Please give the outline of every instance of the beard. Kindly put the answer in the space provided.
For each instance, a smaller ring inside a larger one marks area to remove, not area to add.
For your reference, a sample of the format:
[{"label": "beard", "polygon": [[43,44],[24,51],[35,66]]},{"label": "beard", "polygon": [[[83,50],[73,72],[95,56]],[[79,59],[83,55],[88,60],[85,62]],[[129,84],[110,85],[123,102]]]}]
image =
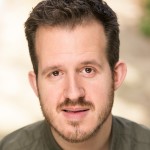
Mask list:
[{"label": "beard", "polygon": [[[54,120],[57,120],[57,117],[54,116],[50,110],[43,102],[40,95],[40,91],[39,94],[39,98],[42,112],[45,118],[51,129],[52,129],[60,136],[67,141],[73,143],[78,143],[83,142],[89,139],[95,135],[101,128],[108,118],[111,113],[112,107],[113,107],[114,97],[114,87],[113,84],[109,91],[107,97],[106,104],[102,110],[98,115],[98,120],[96,125],[88,131],[86,132],[81,130],[80,127],[80,123],[82,122],[74,121],[68,121],[67,123],[74,128],[74,131],[72,133],[68,134],[67,134],[61,130],[60,131],[60,126],[62,125],[58,124],[56,125]],[[63,102],[57,106],[56,110],[58,113],[60,109],[66,106],[80,106],[84,107],[85,106],[89,108],[94,111],[95,109],[95,107],[93,103],[84,99],[85,98],[79,98],[79,99],[75,101],[70,99],[65,99],[64,102]],[[92,124],[92,121],[91,122]]]}]

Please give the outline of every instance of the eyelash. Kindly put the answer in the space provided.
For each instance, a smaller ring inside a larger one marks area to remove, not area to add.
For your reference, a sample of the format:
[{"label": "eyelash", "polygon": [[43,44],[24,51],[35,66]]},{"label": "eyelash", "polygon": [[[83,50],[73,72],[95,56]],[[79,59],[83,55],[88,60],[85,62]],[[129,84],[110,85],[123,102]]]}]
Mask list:
[{"label": "eyelash", "polygon": [[[88,74],[88,71],[89,71],[88,69],[90,69],[90,73],[93,71],[95,72],[95,69],[92,68],[92,67],[84,67],[83,71],[84,70],[87,71]],[[87,70],[86,69],[87,69]]]},{"label": "eyelash", "polygon": [[[88,78],[90,78],[94,77],[96,73],[96,69],[90,66],[88,66],[84,67],[83,69],[81,69],[80,73],[84,76]],[[89,73],[87,72],[88,70],[86,72],[86,69],[91,69]]]},{"label": "eyelash", "polygon": [[[57,71],[53,71],[48,74],[48,77],[56,77],[60,76],[60,74],[64,75],[62,74],[64,73],[59,70],[55,70]],[[53,75],[56,73],[58,73],[58,75]]]},{"label": "eyelash", "polygon": [[[58,76],[60,73],[60,71],[55,71],[51,73],[53,76]],[[58,74],[58,75],[55,74],[59,73]]]},{"label": "eyelash", "polygon": [[[84,67],[79,71],[83,76],[88,77],[93,77],[95,75],[96,71],[96,69],[90,66],[85,66],[87,67]],[[62,75],[65,74],[60,70],[54,70],[56,71],[52,71],[52,72],[48,74],[48,77],[54,78],[58,78]],[[57,74],[59,75],[55,75],[55,73]]]}]

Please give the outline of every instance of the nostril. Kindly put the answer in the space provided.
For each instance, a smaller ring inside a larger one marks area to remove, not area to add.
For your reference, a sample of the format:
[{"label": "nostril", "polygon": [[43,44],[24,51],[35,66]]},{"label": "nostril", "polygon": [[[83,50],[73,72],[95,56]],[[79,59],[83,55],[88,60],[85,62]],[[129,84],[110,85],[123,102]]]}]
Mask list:
[{"label": "nostril", "polygon": [[85,96],[85,92],[83,88],[73,87],[71,88],[67,89],[69,90],[64,90],[64,94],[65,98],[72,99],[73,100],[77,100],[81,98],[84,98]]}]

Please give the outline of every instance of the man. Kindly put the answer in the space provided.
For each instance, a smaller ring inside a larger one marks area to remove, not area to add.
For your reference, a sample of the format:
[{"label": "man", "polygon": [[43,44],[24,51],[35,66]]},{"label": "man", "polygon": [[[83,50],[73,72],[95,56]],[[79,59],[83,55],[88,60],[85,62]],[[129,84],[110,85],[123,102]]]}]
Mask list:
[{"label": "man", "polygon": [[119,60],[119,27],[116,15],[113,11],[104,1],[100,0],[46,0],[39,3],[32,11],[25,24],[25,30],[34,71],[29,72],[29,77],[30,83],[35,93],[38,97],[45,120],[41,121],[18,130],[4,138],[0,144],[0,150],[7,150],[88,150],[150,150],[150,130],[130,121],[118,117],[112,116],[111,112],[114,99],[114,92],[121,86],[126,74],[126,67],[125,63]]}]

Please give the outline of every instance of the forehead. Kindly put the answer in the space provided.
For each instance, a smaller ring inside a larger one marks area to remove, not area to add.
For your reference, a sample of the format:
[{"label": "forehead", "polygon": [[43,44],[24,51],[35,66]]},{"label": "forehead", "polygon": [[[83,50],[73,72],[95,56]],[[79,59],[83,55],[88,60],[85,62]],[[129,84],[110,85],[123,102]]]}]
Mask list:
[{"label": "forehead", "polygon": [[97,51],[97,49],[102,50],[106,49],[107,41],[104,30],[103,26],[99,23],[95,21],[84,24],[86,23],[74,26],[73,28],[68,26],[60,26],[52,27],[47,25],[43,26],[40,26],[37,30],[35,38],[35,43],[36,51],[38,58],[45,53],[53,54],[66,53],[75,53],[90,52]]}]

